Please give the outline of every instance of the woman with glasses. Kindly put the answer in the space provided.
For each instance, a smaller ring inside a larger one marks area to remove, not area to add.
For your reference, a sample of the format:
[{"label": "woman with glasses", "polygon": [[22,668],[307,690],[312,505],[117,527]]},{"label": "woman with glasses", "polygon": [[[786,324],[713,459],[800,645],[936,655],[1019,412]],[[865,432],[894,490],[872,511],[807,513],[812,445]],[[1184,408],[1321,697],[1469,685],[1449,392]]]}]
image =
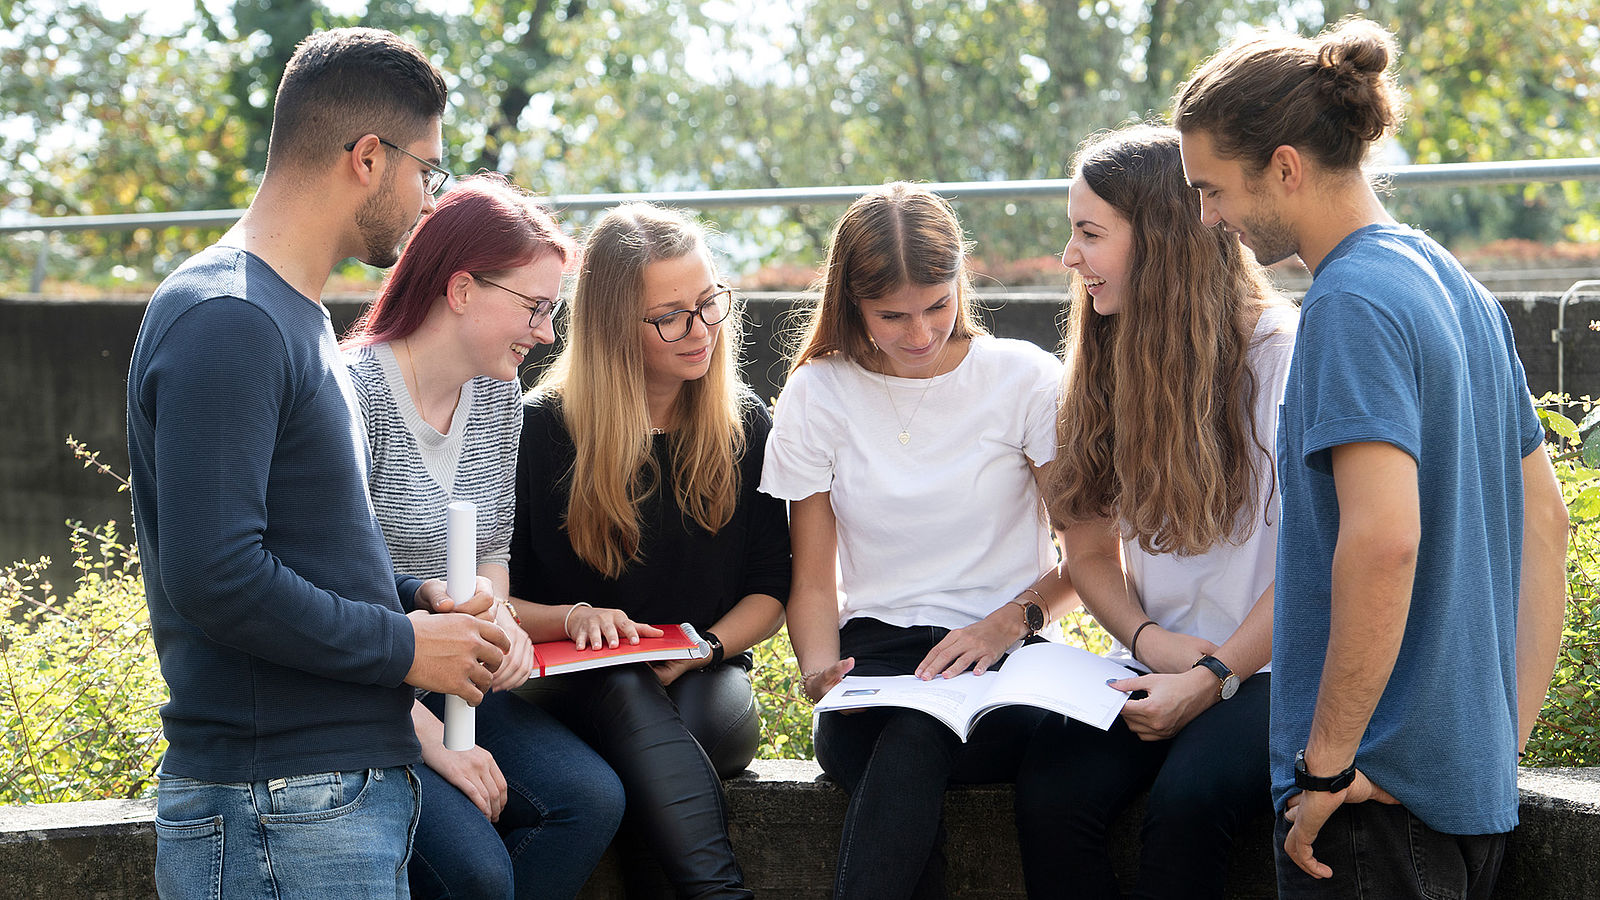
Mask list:
[{"label": "woman with glasses", "polygon": [[554,713],[595,748],[621,777],[629,800],[621,836],[624,874],[629,897],[750,898],[728,840],[719,778],[742,772],[759,744],[759,718],[750,683],[751,647],[779,629],[791,573],[784,504],[757,492],[770,419],[762,403],[739,378],[740,310],[733,294],[719,279],[700,226],[678,213],[648,204],[629,204],[607,211],[588,233],[565,346],[527,401],[518,467],[516,525],[511,554],[511,588],[525,623],[550,622],[579,646],[610,645],[650,632],[645,624],[691,623],[713,646],[710,659],[604,668],[533,680],[520,692]]},{"label": "woman with glasses", "polygon": [[[854,202],[834,228],[818,303],[812,311],[779,403],[761,490],[790,501],[795,565],[788,624],[807,696],[818,700],[846,674],[932,678],[995,668],[1017,642],[1043,632],[1060,639],[1054,620],[1076,602],[1064,569],[1057,566],[1040,498],[1039,467],[1053,458],[1058,364],[1048,351],[1023,341],[998,339],[985,333],[971,302],[964,233],[948,203],[925,188],[898,182],[875,190]],[[1032,785],[1051,772],[1053,746],[1033,739],[1046,712],[1014,705],[984,716],[966,744],[936,718],[915,710],[892,708],[821,715],[816,736],[818,763],[850,793],[834,884],[837,898],[943,897],[942,812],[945,786],[953,782],[1016,782],[1016,816],[1025,873],[1048,881],[1057,878],[1050,810],[1036,801]]]},{"label": "woman with glasses", "polygon": [[603,760],[548,713],[505,692],[529,677],[532,649],[509,604],[508,558],[512,531],[516,455],[522,420],[518,367],[534,346],[553,342],[551,321],[563,272],[576,250],[545,211],[498,175],[465,179],[422,221],[381,292],[345,340],[347,362],[359,399],[371,452],[370,495],[398,572],[444,577],[446,504],[461,499],[476,503],[478,574],[487,578],[502,601],[493,612],[513,646],[476,714],[476,747],[458,752],[443,747],[442,696],[429,694],[414,703],[413,719],[425,764],[416,768],[424,796],[408,872],[413,897],[574,897],[611,839],[622,816],[622,786]]}]

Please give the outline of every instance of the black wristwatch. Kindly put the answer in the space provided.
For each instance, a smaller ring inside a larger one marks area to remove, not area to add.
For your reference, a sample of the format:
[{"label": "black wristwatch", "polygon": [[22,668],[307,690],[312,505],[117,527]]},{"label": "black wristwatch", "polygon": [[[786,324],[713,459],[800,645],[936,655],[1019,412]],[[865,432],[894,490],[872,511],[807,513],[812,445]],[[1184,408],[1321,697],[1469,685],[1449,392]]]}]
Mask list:
[{"label": "black wristwatch", "polygon": [[1045,626],[1045,614],[1043,608],[1038,604],[1030,600],[1014,599],[1010,602],[1020,605],[1024,613],[1025,623],[1028,638],[1036,634]]},{"label": "black wristwatch", "polygon": [[723,644],[719,638],[713,633],[709,631],[702,631],[701,636],[710,646],[711,652],[707,666],[713,666],[722,663],[725,657],[725,649]]},{"label": "black wristwatch", "polygon": [[1339,792],[1348,787],[1354,780],[1356,769],[1354,763],[1336,775],[1326,777],[1310,775],[1307,769],[1304,757],[1305,751],[1301,748],[1296,755],[1294,773],[1295,786],[1304,791],[1331,792]]},{"label": "black wristwatch", "polygon": [[1217,676],[1220,682],[1218,695],[1221,700],[1231,699],[1236,693],[1240,683],[1238,678],[1228,666],[1213,656],[1207,655],[1199,659],[1192,667],[1199,667],[1203,666]]}]

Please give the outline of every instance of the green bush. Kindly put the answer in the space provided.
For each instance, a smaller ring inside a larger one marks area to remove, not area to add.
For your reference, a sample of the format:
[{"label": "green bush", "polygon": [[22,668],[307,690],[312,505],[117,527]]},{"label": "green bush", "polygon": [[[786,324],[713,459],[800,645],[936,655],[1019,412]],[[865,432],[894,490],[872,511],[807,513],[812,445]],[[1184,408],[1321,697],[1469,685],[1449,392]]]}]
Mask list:
[{"label": "green bush", "polygon": [[[1541,401],[1540,416],[1555,437],[1550,447],[1571,519],[1567,559],[1568,602],[1561,649],[1546,702],[1526,750],[1524,764],[1534,766],[1600,766],[1600,402],[1586,397],[1576,404],[1561,404],[1549,396]],[[1574,407],[1587,415],[1577,424],[1559,410]]]},{"label": "green bush", "polygon": [[122,544],[115,522],[93,530],[75,526],[72,539],[77,573],[75,590],[61,597],[41,575],[49,561],[13,564],[0,570],[0,725],[11,748],[0,772],[0,804],[142,797],[153,792],[155,769],[165,748],[157,709],[167,696],[154,654],[135,550]]}]

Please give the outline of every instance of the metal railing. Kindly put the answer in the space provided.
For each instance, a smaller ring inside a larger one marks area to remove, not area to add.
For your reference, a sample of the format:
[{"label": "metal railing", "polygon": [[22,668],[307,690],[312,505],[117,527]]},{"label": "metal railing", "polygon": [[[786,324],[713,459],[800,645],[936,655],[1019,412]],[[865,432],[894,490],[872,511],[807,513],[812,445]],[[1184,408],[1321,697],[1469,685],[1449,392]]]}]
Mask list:
[{"label": "metal railing", "polygon": [[[872,184],[851,186],[550,195],[543,199],[558,211],[601,210],[627,201],[647,201],[695,209],[784,206],[847,203],[878,186]],[[1368,174],[1396,187],[1449,187],[1572,181],[1600,181],[1600,157],[1549,160],[1411,165],[1370,169]],[[51,234],[76,231],[121,230],[144,228],[231,226],[245,211],[240,209],[155,213],[40,217],[0,224],[0,234],[40,234],[40,249],[30,286],[31,293],[40,292]],[[926,187],[953,201],[1065,198],[1071,179],[1024,180],[932,183]]]}]

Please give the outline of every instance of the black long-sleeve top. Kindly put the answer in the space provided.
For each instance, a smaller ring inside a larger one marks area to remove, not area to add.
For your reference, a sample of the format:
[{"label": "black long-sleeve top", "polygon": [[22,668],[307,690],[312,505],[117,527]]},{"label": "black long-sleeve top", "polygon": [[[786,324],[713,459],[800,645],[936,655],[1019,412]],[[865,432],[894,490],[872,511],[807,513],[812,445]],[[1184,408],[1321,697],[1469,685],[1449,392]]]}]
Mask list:
[{"label": "black long-sleeve top", "polygon": [[680,511],[673,493],[668,436],[654,436],[653,450],[663,478],[655,491],[641,503],[641,554],[615,579],[605,577],[575,555],[564,528],[575,450],[556,399],[543,398],[526,405],[517,466],[516,520],[510,559],[510,592],[523,600],[552,604],[587,602],[599,607],[621,609],[636,621],[651,624],[687,622],[706,629],[748,594],[766,594],[786,603],[790,585],[791,559],[787,514],[783,502],[757,491],[772,418],[752,394],[744,408],[746,449],[740,461],[739,501],[731,520],[713,536]]}]

